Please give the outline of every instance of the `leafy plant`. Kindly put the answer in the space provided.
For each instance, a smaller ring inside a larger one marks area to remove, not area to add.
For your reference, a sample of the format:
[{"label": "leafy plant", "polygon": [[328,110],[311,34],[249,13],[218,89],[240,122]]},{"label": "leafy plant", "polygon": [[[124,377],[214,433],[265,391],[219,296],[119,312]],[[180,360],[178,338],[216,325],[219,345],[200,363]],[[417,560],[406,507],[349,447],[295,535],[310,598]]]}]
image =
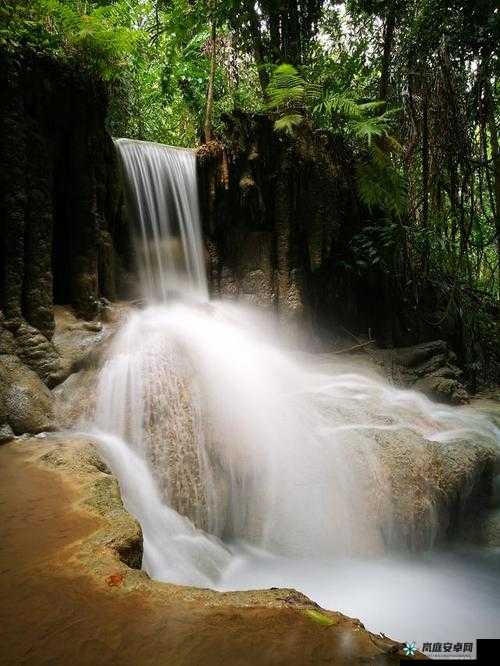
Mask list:
[{"label": "leafy plant", "polygon": [[394,118],[400,109],[385,109],[385,102],[378,100],[358,102],[344,92],[332,92],[316,84],[309,84],[293,65],[285,63],[276,67],[272,74],[267,90],[267,109],[276,112],[278,116],[274,123],[275,130],[292,135],[308,116],[318,126],[334,134],[342,134],[345,139],[353,141],[359,145],[359,156],[356,171],[357,188],[361,199],[369,208],[379,207],[389,213],[400,215],[404,212],[407,201],[405,176],[394,166],[391,154],[402,150],[400,144],[390,133]]},{"label": "leafy plant", "polygon": [[0,45],[9,50],[27,46],[37,51],[46,51],[60,58],[77,59],[79,64],[97,73],[105,80],[111,81],[119,77],[123,69],[129,62],[129,57],[141,36],[140,32],[116,23],[117,14],[115,6],[89,7],[89,13],[79,13],[75,3],[59,0],[34,0],[27,5],[23,2],[12,0],[12,4],[5,4],[1,9],[2,24],[6,26],[0,31]]},{"label": "leafy plant", "polygon": [[293,65],[284,62],[273,70],[269,84],[266,90],[267,100],[265,109],[276,112],[280,115],[275,121],[274,127],[276,131],[283,131],[290,134],[303,122],[309,104],[316,99],[320,92],[318,86],[308,84]]}]

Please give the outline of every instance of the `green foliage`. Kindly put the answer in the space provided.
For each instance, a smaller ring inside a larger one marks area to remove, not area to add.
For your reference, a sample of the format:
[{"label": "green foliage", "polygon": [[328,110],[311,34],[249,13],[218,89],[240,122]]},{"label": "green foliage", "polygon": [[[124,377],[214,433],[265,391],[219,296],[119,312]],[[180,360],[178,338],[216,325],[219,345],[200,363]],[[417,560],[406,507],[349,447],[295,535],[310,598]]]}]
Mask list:
[{"label": "green foliage", "polygon": [[[140,126],[140,112],[138,103],[124,132],[129,135],[180,145],[192,146],[198,142],[204,115],[210,65],[210,43],[209,16],[215,15],[217,21],[216,58],[217,67],[214,85],[214,107],[212,123],[216,133],[222,130],[222,115],[237,108],[253,110],[261,104],[257,70],[252,60],[245,58],[237,61],[234,37],[227,24],[227,18],[223,4],[217,3],[210,7],[204,2],[192,0],[171,0],[157,3],[157,11],[146,13],[144,20],[149,37],[148,43],[138,63],[138,72],[131,87],[142,101],[142,106],[151,108],[150,92],[153,87],[155,94],[153,112],[147,126]],[[143,86],[140,71],[148,72],[148,84]],[[157,126],[160,118],[163,125]]]},{"label": "green foliage", "polygon": [[290,113],[283,115],[275,121],[274,126],[276,131],[284,132],[292,136],[293,136],[295,129],[304,121],[304,117],[298,113]]},{"label": "green foliage", "polygon": [[266,91],[267,97],[266,108],[270,110],[283,110],[295,108],[305,108],[319,93],[319,88],[314,85],[308,84],[293,65],[286,63],[279,65],[273,70],[269,84]]},{"label": "green foliage", "polygon": [[360,161],[356,168],[356,181],[359,194],[361,199],[366,206],[371,209],[378,207],[397,216],[403,215],[406,210],[407,200],[407,186],[405,177],[400,170],[389,164],[383,166],[371,159],[364,161]]},{"label": "green foliage", "polygon": [[399,109],[390,109],[380,113],[381,109],[385,106],[385,102],[378,100],[366,102],[358,102],[346,93],[336,92],[332,94],[326,92],[321,100],[312,110],[313,116],[317,124],[333,132],[345,129],[349,135],[370,146],[375,138],[390,137],[389,133],[394,116]]},{"label": "green foliage", "polygon": [[[347,148],[353,160],[356,190],[368,216],[367,237],[353,245],[357,271],[374,264],[388,270],[425,274],[427,280],[453,275],[457,284],[468,284],[498,297],[500,293],[500,252],[497,247],[500,202],[495,183],[500,177],[500,167],[494,146],[498,139],[498,13],[492,0],[464,3],[457,0],[349,0],[345,3],[292,0],[288,3],[187,0],[7,0],[0,5],[0,47],[15,52],[24,47],[65,60],[106,80],[110,92],[109,127],[112,134],[193,147],[200,139],[206,102],[211,46],[210,24],[216,25],[213,125],[215,135],[224,133],[223,114],[239,109],[252,112],[265,110],[273,117],[276,131],[293,137],[308,127],[329,134]],[[405,246],[404,262],[396,269],[386,252]],[[398,232],[391,250],[384,236],[394,223]]]},{"label": "green foliage", "polygon": [[381,144],[373,143],[368,138],[368,150],[365,156],[361,155],[356,166],[356,180],[359,195],[364,204],[371,210],[378,207],[396,217],[401,217],[406,213],[408,203],[407,194],[407,180],[396,160],[391,157],[391,153],[399,153],[402,149],[397,140],[387,134],[375,134],[377,138],[383,137],[385,141]]},{"label": "green foliage", "polygon": [[[266,91],[267,99],[266,108],[279,114],[274,124],[274,129],[292,136],[308,116],[316,126],[335,134],[341,134],[345,140],[355,144],[359,155],[356,171],[356,180],[360,198],[370,209],[377,207],[389,213],[399,216],[404,213],[407,201],[406,192],[406,179],[402,171],[395,166],[390,154],[402,149],[397,140],[389,134],[399,109],[384,109],[385,102],[377,100],[359,102],[343,92],[318,85],[308,83],[293,65],[285,63],[275,67]],[[384,150],[379,146],[383,138]]]},{"label": "green foliage", "polygon": [[111,81],[119,76],[122,69],[127,66],[129,55],[133,51],[140,36],[139,32],[116,23],[116,6],[89,6],[89,13],[79,13],[77,2],[58,0],[34,0],[27,5],[23,2],[12,1],[12,3],[3,5],[1,11],[2,23],[5,27],[0,31],[0,45],[9,50],[27,46],[37,51],[45,51],[60,57],[77,59],[80,64],[97,73],[105,80]]},{"label": "green foliage", "polygon": [[394,271],[395,265],[394,258],[398,248],[404,240],[406,231],[400,223],[394,222],[389,218],[384,218],[376,224],[367,224],[362,231],[354,236],[351,242],[351,249],[354,260],[353,265],[345,263],[346,270],[353,270],[358,273],[362,273],[370,267],[376,266],[385,273],[390,273]]},{"label": "green foliage", "polygon": [[266,90],[266,109],[278,113],[279,117],[275,121],[275,130],[293,135],[295,129],[302,124],[307,107],[318,96],[320,91],[318,87],[307,83],[294,66],[287,63],[283,63],[275,68],[272,72],[270,80]]}]

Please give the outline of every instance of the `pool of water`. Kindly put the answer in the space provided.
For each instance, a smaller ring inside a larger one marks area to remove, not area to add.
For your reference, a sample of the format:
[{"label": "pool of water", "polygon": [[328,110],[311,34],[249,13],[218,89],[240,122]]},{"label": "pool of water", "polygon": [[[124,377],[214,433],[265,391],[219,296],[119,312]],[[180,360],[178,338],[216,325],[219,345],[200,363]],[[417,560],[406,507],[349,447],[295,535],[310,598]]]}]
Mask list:
[{"label": "pool of water", "polygon": [[479,638],[500,638],[500,549],[466,550],[451,552],[433,552],[410,558],[383,557],[372,559],[341,559],[331,562],[286,559],[240,544],[231,546],[235,556],[218,584],[220,590],[265,588],[270,587],[292,587],[304,593],[325,608],[337,610],[349,616],[359,618],[367,629],[377,633],[381,632],[400,642],[413,641],[421,648],[425,642],[472,642]]}]

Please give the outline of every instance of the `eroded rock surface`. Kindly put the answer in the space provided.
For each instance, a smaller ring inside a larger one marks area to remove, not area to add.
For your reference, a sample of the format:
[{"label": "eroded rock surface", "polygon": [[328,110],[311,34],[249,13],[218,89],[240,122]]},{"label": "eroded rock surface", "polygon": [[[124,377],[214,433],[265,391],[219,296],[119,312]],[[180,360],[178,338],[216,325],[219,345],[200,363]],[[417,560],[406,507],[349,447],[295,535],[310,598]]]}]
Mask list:
[{"label": "eroded rock surface", "polygon": [[485,518],[489,503],[497,453],[488,442],[470,440],[437,443],[429,441],[411,431],[399,431],[395,433],[381,431],[375,435],[390,495],[393,499],[392,523],[387,521],[387,512],[381,516],[384,520],[381,526],[387,542],[394,548],[417,550],[428,549],[438,544],[456,540],[481,541],[477,528]]},{"label": "eroded rock surface", "polygon": [[378,350],[376,353],[390,378],[400,385],[413,388],[423,393],[431,399],[449,404],[462,404],[468,402],[470,398],[461,380],[463,372],[456,365],[457,358],[444,340],[436,340],[409,347],[386,350]]},{"label": "eroded rock surface", "polygon": [[56,326],[54,337],[54,345],[60,354],[64,380],[55,387],[53,392],[56,399],[55,407],[58,420],[61,426],[66,428],[76,426],[90,417],[93,412],[95,405],[99,368],[102,366],[107,350],[120,323],[130,310],[130,306],[122,303],[106,305],[105,321],[97,321],[87,322],[77,318],[70,309],[57,306],[55,310]]},{"label": "eroded rock surface", "polygon": [[80,320],[69,307],[55,306],[55,328],[53,337],[50,341],[39,331],[22,320],[12,322],[0,317],[0,394],[2,401],[0,408],[0,425],[8,434],[8,427],[17,435],[28,433],[34,434],[57,427],[74,426],[92,411],[99,366],[118,324],[130,307],[122,304],[106,305],[106,322]]},{"label": "eroded rock surface", "polygon": [[17,436],[26,432],[34,433],[56,429],[53,402],[53,397],[50,391],[43,383],[37,374],[24,365],[16,355],[1,355],[0,360],[0,424],[4,424],[7,432],[9,427]]}]

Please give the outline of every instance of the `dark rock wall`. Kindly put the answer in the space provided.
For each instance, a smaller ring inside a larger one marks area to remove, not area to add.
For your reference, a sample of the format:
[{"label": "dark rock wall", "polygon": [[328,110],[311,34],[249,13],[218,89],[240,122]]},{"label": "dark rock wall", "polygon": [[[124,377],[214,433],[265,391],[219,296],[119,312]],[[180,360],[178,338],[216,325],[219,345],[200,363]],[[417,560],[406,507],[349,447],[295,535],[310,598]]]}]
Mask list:
[{"label": "dark rock wall", "polygon": [[119,169],[112,141],[105,128],[107,97],[102,84],[74,67],[27,51],[17,54],[0,53],[2,100],[0,110],[1,136],[0,142],[1,213],[2,217],[0,303],[6,320],[23,318],[49,339],[54,330],[53,302],[71,304],[78,315],[90,319],[98,314],[100,296],[116,297],[119,280],[117,269],[120,258],[113,245],[113,237],[120,234],[121,217],[120,204]]},{"label": "dark rock wall", "polygon": [[236,115],[227,119],[229,140],[223,156],[216,146],[199,151],[201,193],[205,230],[209,252],[211,285],[215,294],[246,300],[259,305],[275,309],[289,330],[312,322],[316,273],[329,261],[344,225],[350,223],[355,228],[359,216],[357,202],[353,192],[348,155],[343,146],[333,144],[324,137],[305,128],[295,141],[274,132],[272,122],[264,115]]},{"label": "dark rock wall", "polygon": [[353,345],[370,337],[381,347],[403,347],[439,339],[444,340],[457,355],[458,366],[464,367],[473,390],[477,368],[487,369],[485,361],[493,355],[485,340],[474,341],[467,327],[466,312],[420,276],[409,274],[411,263],[405,259],[405,241],[386,251],[385,266],[366,260],[363,269],[357,266],[356,244],[368,228],[384,229],[387,216],[363,206],[357,196],[354,155],[349,147],[304,125],[294,138],[274,132],[272,120],[264,115],[236,114],[226,117],[225,147],[215,142],[198,150],[202,207],[210,264],[210,280],[214,294],[247,300],[275,309],[286,323],[305,322],[321,345],[350,340]]},{"label": "dark rock wall", "polygon": [[[99,316],[103,297],[114,299],[123,293],[129,256],[127,225],[123,213],[121,173],[113,143],[105,127],[107,95],[103,84],[71,63],[64,63],[28,50],[16,53],[0,51],[0,220],[0,368],[4,380],[2,402],[8,413],[0,413],[0,428],[5,425],[6,432],[36,432],[53,422],[46,403],[52,399],[49,389],[65,379],[67,370],[52,339],[54,332],[54,304],[69,304],[78,317],[89,319]],[[26,414],[46,413],[47,419],[30,420],[21,426],[16,416],[22,405]],[[15,386],[29,386],[21,395]]]},{"label": "dark rock wall", "polygon": [[324,339],[371,334],[390,344],[410,344],[417,340],[405,335],[382,275],[377,270],[369,271],[361,278],[354,277],[342,267],[352,259],[350,245],[353,238],[366,224],[367,213],[358,201],[355,182],[355,166],[352,151],[339,140],[334,140],[303,126],[295,138],[276,133],[271,119],[265,116],[241,114],[227,117],[226,168],[222,168],[222,151],[200,149],[199,155],[202,207],[205,213],[205,235],[209,240],[210,270],[212,288],[216,294],[250,300],[261,305],[275,308],[287,325],[293,320],[312,329]]}]

